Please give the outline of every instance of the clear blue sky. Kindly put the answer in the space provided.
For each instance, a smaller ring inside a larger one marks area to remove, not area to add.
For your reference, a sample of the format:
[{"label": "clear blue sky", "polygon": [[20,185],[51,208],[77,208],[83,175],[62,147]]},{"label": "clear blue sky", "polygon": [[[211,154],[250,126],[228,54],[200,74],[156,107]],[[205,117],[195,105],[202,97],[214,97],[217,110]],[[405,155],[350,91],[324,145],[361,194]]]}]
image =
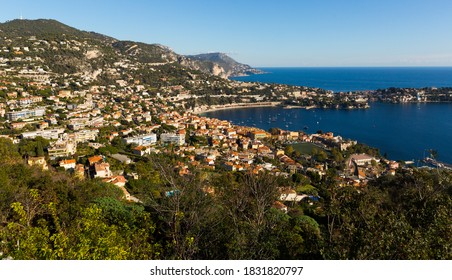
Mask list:
[{"label": "clear blue sky", "polygon": [[16,0],[1,2],[0,22],[18,18],[22,14],[25,19],[52,18],[79,29],[98,32],[123,40],[131,40],[149,43],[159,43],[170,47],[179,54],[194,54],[218,51],[228,53],[238,61],[257,67],[262,66],[452,66],[452,0],[225,0],[79,0],[69,1],[57,0]]}]

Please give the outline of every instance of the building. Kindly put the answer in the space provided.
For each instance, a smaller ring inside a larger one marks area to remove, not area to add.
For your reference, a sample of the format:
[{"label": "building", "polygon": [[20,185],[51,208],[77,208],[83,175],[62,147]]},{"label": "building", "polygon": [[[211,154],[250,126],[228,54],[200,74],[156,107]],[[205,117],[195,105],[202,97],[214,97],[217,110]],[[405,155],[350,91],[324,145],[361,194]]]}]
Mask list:
[{"label": "building", "polygon": [[47,148],[48,152],[50,158],[53,159],[61,157],[68,157],[75,154],[76,152],[76,142],[70,139],[59,139],[59,140],[53,143]]},{"label": "building", "polygon": [[168,133],[164,133],[160,135],[160,141],[165,144],[169,144],[170,143],[178,145],[184,145],[185,143],[185,134]]},{"label": "building", "polygon": [[63,160],[59,162],[59,166],[62,167],[66,170],[70,169],[74,170],[76,166],[76,160],[74,159],[69,159],[67,160]]},{"label": "building", "polygon": [[133,149],[133,153],[140,156],[145,156],[143,155],[149,154],[151,153],[151,149],[148,147],[143,146],[139,146]]},{"label": "building", "polygon": [[273,207],[285,213],[289,212],[288,211],[288,207],[282,203],[278,201],[275,201],[273,205]]},{"label": "building", "polygon": [[23,138],[33,139],[39,136],[44,138],[47,139],[58,139],[60,135],[64,133],[64,129],[62,128],[54,128],[56,129],[40,130],[39,130],[27,132],[22,133],[21,136]]},{"label": "building", "polygon": [[[374,161],[378,163],[380,160],[374,157],[367,154],[352,154],[350,157],[350,162],[353,162],[358,166],[362,166],[370,164]],[[349,164],[350,165],[352,163],[349,163]]]},{"label": "building", "polygon": [[41,117],[45,115],[45,108],[37,108],[29,110],[15,111],[7,112],[6,115],[6,119],[10,121],[15,121],[19,119],[25,119],[32,118]]},{"label": "building", "polygon": [[29,96],[31,97],[23,98],[19,99],[19,105],[23,106],[35,103],[42,102],[42,97],[40,96]]},{"label": "building", "polygon": [[115,176],[103,179],[103,182],[110,183],[111,183],[118,187],[124,187],[127,181],[125,177],[121,175],[117,176]]},{"label": "building", "polygon": [[100,117],[97,117],[90,120],[87,124],[90,126],[96,127],[100,127],[103,126],[104,119],[101,115]]},{"label": "building", "polygon": [[141,135],[138,136],[125,138],[122,140],[127,144],[135,144],[139,146],[147,146],[155,144],[157,141],[157,135],[153,133],[149,134]]},{"label": "building", "polygon": [[83,179],[85,178],[85,169],[83,164],[78,164],[75,166],[74,173],[75,177],[76,177],[82,180]]},{"label": "building", "polygon": [[41,168],[43,169],[41,170],[48,170],[48,167],[47,163],[45,159],[45,157],[41,156],[43,157],[29,157],[27,160],[27,164],[31,166],[37,166]]},{"label": "building", "polygon": [[88,121],[89,123],[89,118],[76,118],[69,120],[69,121],[68,125],[67,125],[69,129],[76,131],[77,130],[84,129],[87,125]]},{"label": "building", "polygon": [[103,157],[98,155],[94,156],[88,158],[88,162],[90,166],[95,165],[93,164],[97,163],[103,162]]},{"label": "building", "polygon": [[90,141],[95,141],[96,138],[99,132],[99,130],[95,129],[91,130],[83,130],[75,132],[74,135],[75,141],[78,143]]},{"label": "building", "polygon": [[105,178],[110,177],[112,176],[112,172],[110,171],[110,167],[109,163],[105,163],[101,162],[103,163],[95,163],[94,166],[94,178]]},{"label": "building", "polygon": [[28,123],[24,122],[13,122],[15,123],[11,123],[11,125],[10,125],[12,129],[21,129],[25,127]]},{"label": "building", "polygon": [[270,134],[264,131],[252,131],[248,133],[248,137],[252,140],[264,139],[265,138],[270,136]]},{"label": "building", "polygon": [[132,163],[132,160],[128,157],[126,155],[118,154],[113,154],[109,156],[123,163],[128,164]]},{"label": "building", "polygon": [[302,200],[306,195],[298,195],[295,190],[291,189],[286,189],[281,192],[279,200],[284,201],[293,201],[298,202]]}]

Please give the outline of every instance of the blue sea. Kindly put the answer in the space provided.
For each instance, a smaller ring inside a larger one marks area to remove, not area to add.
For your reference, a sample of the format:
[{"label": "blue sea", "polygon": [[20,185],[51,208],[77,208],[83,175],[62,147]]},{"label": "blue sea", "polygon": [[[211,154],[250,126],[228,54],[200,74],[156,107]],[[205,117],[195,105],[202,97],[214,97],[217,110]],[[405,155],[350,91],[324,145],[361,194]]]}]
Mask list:
[{"label": "blue sea", "polygon": [[266,73],[264,74],[247,76],[243,77],[235,77],[232,79],[240,81],[252,81],[268,83],[277,83],[327,89],[337,92],[384,89],[389,87],[408,88],[435,87],[452,87],[452,67],[329,67],[309,68],[302,67],[298,68],[258,68]]},{"label": "blue sea", "polygon": [[[278,107],[235,109],[207,113],[206,116],[228,120],[235,124],[259,127],[266,130],[272,127],[277,127],[295,131],[304,130],[308,133],[314,133],[319,130],[332,132],[345,138],[352,139],[380,149],[381,154],[386,154],[388,158],[396,160],[412,160],[416,162],[429,155],[427,150],[432,149],[437,150],[441,161],[452,163],[452,104],[438,103],[392,104],[375,102],[370,104],[371,108],[359,110],[316,109],[312,110],[298,109],[285,109]],[[262,68],[267,74],[236,78],[236,80],[249,81],[271,82],[322,88],[337,91],[375,90],[380,88],[397,87],[452,87],[452,67],[430,68]]]}]

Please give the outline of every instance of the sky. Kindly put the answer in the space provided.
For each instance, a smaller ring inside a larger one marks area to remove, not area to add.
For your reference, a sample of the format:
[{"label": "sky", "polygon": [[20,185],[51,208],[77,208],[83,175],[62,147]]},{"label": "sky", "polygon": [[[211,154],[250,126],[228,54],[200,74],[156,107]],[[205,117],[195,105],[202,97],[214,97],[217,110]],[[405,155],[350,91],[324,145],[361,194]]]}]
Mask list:
[{"label": "sky", "polygon": [[26,19],[54,19],[81,30],[98,32],[122,40],[129,40],[166,45],[179,54],[195,54],[211,52],[223,52],[240,62],[256,67],[401,66],[452,66],[452,0],[126,0],[79,0],[75,1],[53,0],[19,0],[11,1],[1,0],[0,22],[22,17]]}]

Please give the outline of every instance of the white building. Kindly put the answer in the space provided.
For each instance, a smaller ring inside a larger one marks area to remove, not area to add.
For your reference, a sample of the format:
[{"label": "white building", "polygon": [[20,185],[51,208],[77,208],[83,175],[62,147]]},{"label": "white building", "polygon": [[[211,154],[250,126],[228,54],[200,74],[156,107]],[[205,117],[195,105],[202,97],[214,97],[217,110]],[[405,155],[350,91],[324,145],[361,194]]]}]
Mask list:
[{"label": "white building", "polygon": [[185,143],[185,134],[168,133],[164,133],[160,135],[160,141],[163,143],[172,143],[178,145],[184,145]]},{"label": "white building", "polygon": [[47,139],[58,139],[60,135],[64,133],[64,128],[54,128],[56,129],[40,130],[39,130],[27,132],[22,133],[21,136],[22,138],[26,138],[33,139],[39,136],[44,138]]},{"label": "white building", "polygon": [[[380,160],[374,157],[367,154],[352,154],[350,158],[350,161],[356,163],[357,166],[363,166],[371,163],[373,160],[378,163]],[[350,163],[349,164],[350,166]]]},{"label": "white building", "polygon": [[306,195],[298,195],[295,190],[284,190],[280,195],[280,196],[279,200],[284,201],[293,201],[298,202],[302,200],[304,198],[308,196]]},{"label": "white building", "polygon": [[149,134],[141,135],[138,136],[125,138],[122,140],[127,144],[135,144],[139,146],[148,146],[156,143],[157,141],[157,135],[153,133]]},{"label": "white building", "polygon": [[47,148],[50,159],[53,159],[61,157],[68,157],[75,154],[76,152],[76,146],[77,148],[76,142],[71,139],[67,139],[63,140],[64,139],[59,139],[59,140],[53,143]]},{"label": "white building", "polygon": [[95,163],[94,165],[94,169],[95,173],[94,174],[94,178],[105,178],[110,177],[112,176],[112,172],[110,171],[110,167],[109,163]]},{"label": "white building", "polygon": [[93,130],[84,130],[78,131],[74,133],[75,139],[75,140],[77,143],[90,141],[94,141],[96,138],[99,132],[99,130],[95,129]]},{"label": "white building", "polygon": [[67,160],[63,160],[59,162],[59,166],[62,167],[66,170],[70,169],[74,170],[76,166],[76,160],[74,159],[69,159]]},{"label": "white building", "polygon": [[6,118],[10,121],[15,121],[19,119],[26,119],[30,118],[41,117],[45,115],[45,108],[38,108],[30,110],[15,111],[7,112],[6,114]]}]

